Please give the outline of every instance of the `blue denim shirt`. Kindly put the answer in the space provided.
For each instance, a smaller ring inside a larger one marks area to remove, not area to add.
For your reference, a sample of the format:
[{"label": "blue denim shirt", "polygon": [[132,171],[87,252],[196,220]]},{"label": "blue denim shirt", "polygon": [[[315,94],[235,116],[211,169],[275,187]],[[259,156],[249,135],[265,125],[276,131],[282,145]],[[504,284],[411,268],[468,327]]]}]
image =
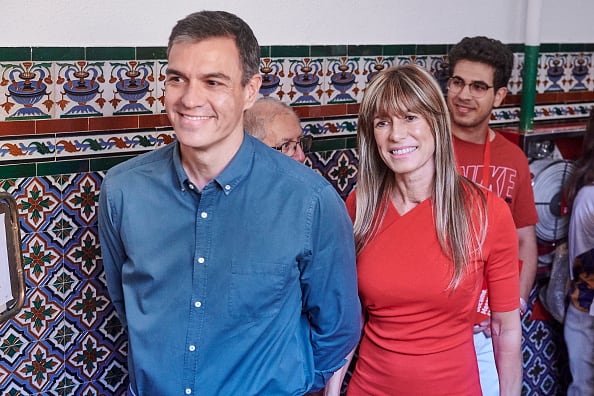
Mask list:
[{"label": "blue denim shirt", "polygon": [[129,337],[128,364],[131,387],[136,395],[298,395],[321,388],[359,340],[361,311],[357,293],[354,246],[351,223],[342,200],[331,185],[319,175],[296,161],[267,147],[246,134],[240,149],[224,171],[199,192],[190,182],[181,164],[177,143],[137,157],[112,168],[104,179],[100,196],[99,227],[104,266],[110,295]]}]

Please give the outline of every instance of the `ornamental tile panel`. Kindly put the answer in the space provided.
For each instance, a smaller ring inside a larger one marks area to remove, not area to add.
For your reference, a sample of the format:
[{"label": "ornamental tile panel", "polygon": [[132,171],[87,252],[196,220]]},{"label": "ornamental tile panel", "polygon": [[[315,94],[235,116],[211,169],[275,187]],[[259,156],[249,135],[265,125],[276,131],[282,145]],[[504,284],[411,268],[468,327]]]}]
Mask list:
[{"label": "ornamental tile panel", "polygon": [[82,379],[86,381],[93,381],[101,371],[105,362],[108,361],[113,352],[109,350],[97,336],[91,333],[87,333],[82,338],[71,351],[66,354],[65,361],[67,370],[75,374],[79,380]]},{"label": "ornamental tile panel", "polygon": [[88,135],[78,136],[69,134],[67,135],[58,135],[56,143],[57,159],[99,155],[136,154],[156,149],[174,141],[175,137],[172,129],[161,129],[159,130],[143,130],[125,131],[109,133],[101,133],[94,135]]},{"label": "ornamental tile panel", "polygon": [[49,119],[54,117],[55,103],[52,98],[54,81],[53,70],[53,64],[49,62],[27,61],[23,62],[12,62],[0,63],[0,95],[6,98],[4,103],[0,103],[0,120],[14,121],[18,120]]},{"label": "ornamental tile panel", "polygon": [[72,214],[76,220],[77,225],[82,227],[91,225],[97,223],[97,214],[101,179],[91,173],[86,173],[77,175],[76,179],[72,180],[64,193],[63,203],[65,212]]},{"label": "ornamental tile panel", "polygon": [[42,392],[52,387],[54,381],[59,375],[63,368],[64,359],[63,354],[51,350],[46,344],[39,341],[31,350],[28,356],[20,362],[14,375],[19,380],[32,392]]},{"label": "ornamental tile panel", "polygon": [[28,288],[35,288],[44,284],[52,275],[62,263],[63,250],[51,241],[48,234],[40,233],[31,233],[25,235],[22,241],[23,248],[22,261],[25,278],[25,282]]},{"label": "ornamental tile panel", "polygon": [[24,306],[18,314],[14,317],[14,321],[36,340],[42,340],[60,322],[63,315],[63,310],[59,302],[54,299],[51,291],[41,287],[40,288],[28,289],[26,294]]},{"label": "ornamental tile panel", "polygon": [[56,154],[56,149],[55,136],[51,135],[37,135],[33,136],[22,136],[0,139],[0,163],[4,162],[8,163],[12,162],[33,161],[46,161],[55,160]]},{"label": "ornamental tile panel", "polygon": [[28,178],[20,185],[18,190],[14,191],[13,196],[16,201],[21,223],[21,228],[23,232],[32,232],[41,231],[50,226],[52,219],[61,212],[61,194],[47,178]]},{"label": "ornamental tile panel", "polygon": [[74,62],[56,62],[56,72],[57,78],[54,99],[58,107],[56,114],[57,118],[70,118],[93,117],[103,116],[108,109],[106,106],[108,100],[105,96],[109,93],[107,82],[109,76],[106,77],[105,70],[106,61],[88,61],[81,60]]}]

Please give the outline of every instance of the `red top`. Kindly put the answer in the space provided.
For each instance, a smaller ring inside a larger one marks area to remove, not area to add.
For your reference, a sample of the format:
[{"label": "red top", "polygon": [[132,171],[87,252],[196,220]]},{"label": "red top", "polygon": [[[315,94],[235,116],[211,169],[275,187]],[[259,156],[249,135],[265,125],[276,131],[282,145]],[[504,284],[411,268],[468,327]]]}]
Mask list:
[{"label": "red top", "polygon": [[[516,228],[520,228],[536,224],[538,219],[532,186],[532,177],[526,156],[520,148],[500,134],[495,131],[495,138],[489,143],[490,147],[487,151],[487,145],[468,142],[454,137],[453,142],[460,173],[476,183],[482,184],[484,180],[488,181],[487,188],[495,193],[506,201],[511,211]],[[477,309],[476,323],[482,322],[489,314],[486,304],[489,298],[486,292],[481,295],[481,302]],[[490,173],[484,177],[483,172],[486,164],[490,169]]]},{"label": "red top", "polygon": [[[494,311],[509,311],[519,308],[519,286],[517,262],[517,238],[512,218],[504,201],[487,192],[488,230],[481,258],[473,261],[475,269],[464,276],[458,288],[453,291],[446,290],[451,277],[452,262],[443,254],[437,238],[430,200],[424,201],[402,217],[390,203],[378,235],[358,254],[357,266],[360,297],[368,315],[355,372],[349,386],[349,395],[477,395],[481,392],[474,348],[472,327],[484,271],[489,276],[490,307]],[[346,201],[349,212],[354,218],[355,197],[353,192]]]},{"label": "red top", "polygon": [[[538,217],[535,204],[530,170],[526,156],[522,150],[499,133],[495,133],[495,138],[490,143],[490,158],[489,165],[491,172],[489,176],[489,185],[485,187],[492,191],[507,202],[512,214],[516,228],[534,225],[538,222]],[[473,181],[480,184],[483,179],[484,157],[484,144],[478,144],[464,141],[454,137],[454,145],[457,163],[461,169],[461,174]]]}]

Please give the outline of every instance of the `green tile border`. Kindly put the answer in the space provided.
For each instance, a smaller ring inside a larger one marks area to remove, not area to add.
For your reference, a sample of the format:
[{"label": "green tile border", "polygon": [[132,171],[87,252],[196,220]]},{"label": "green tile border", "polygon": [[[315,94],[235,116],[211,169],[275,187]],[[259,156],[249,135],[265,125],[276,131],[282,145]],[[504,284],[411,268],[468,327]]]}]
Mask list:
[{"label": "green tile border", "polygon": [[553,44],[541,43],[539,47],[539,52],[559,52],[560,48],[560,45],[558,44]]},{"label": "green tile border", "polygon": [[167,47],[136,47],[136,59],[140,60],[167,59]]},{"label": "green tile border", "polygon": [[132,47],[86,47],[86,60],[94,60],[98,61],[103,60],[131,60],[136,59],[136,48]]},{"label": "green tile border", "polygon": [[112,157],[96,158],[90,160],[90,171],[96,172],[97,171],[107,171],[112,167],[120,163],[132,158],[136,157],[138,155],[127,155],[125,156]]},{"label": "green tile border", "polygon": [[345,149],[347,145],[347,137],[335,137],[331,138],[324,138],[314,139],[311,151],[314,152],[322,152],[336,150]]},{"label": "green tile border", "polygon": [[32,59],[35,61],[62,61],[71,60],[69,61],[84,60],[85,58],[85,49],[82,47],[32,47]]},{"label": "green tile border", "polygon": [[559,51],[562,52],[580,52],[584,51],[585,45],[584,43],[568,43],[566,44],[560,44],[559,47]]},{"label": "green tile border", "polygon": [[339,56],[347,56],[348,52],[347,51],[347,45],[314,45],[310,47],[311,49],[310,53],[312,57]]},{"label": "green tile border", "polygon": [[0,165],[0,180],[7,179],[19,178],[28,177],[32,177],[36,176],[36,163],[27,163],[26,164],[10,165]]},{"label": "green tile border", "polygon": [[32,60],[32,47],[0,47],[0,61],[28,61]]},{"label": "green tile border", "polygon": [[260,57],[263,58],[267,58],[271,57],[271,47],[269,46],[261,46],[260,49]]},{"label": "green tile border", "polygon": [[358,148],[357,143],[357,138],[355,137],[347,137],[346,140],[346,148],[349,149],[356,149]]},{"label": "green tile border", "polygon": [[383,45],[383,56],[390,56],[411,55],[416,55],[416,45]]},{"label": "green tile border", "polygon": [[432,44],[428,45],[418,45],[416,49],[416,55],[436,55],[447,54],[448,50],[448,46],[447,45],[435,44]]},{"label": "green tile border", "polygon": [[375,56],[382,55],[383,50],[383,46],[379,45],[347,45],[348,56]]},{"label": "green tile border", "polygon": [[[47,61],[74,61],[78,60],[97,61],[120,60],[162,60],[167,58],[167,48],[163,46],[139,47],[0,47],[0,62]],[[260,46],[260,57],[314,57],[359,56],[400,56],[423,55],[445,55],[455,44],[426,44],[422,45],[410,44],[395,44],[381,45],[377,44],[363,45],[290,45]],[[594,52],[594,42],[592,43],[542,43],[539,47],[539,52]],[[525,45],[521,43],[508,43],[509,48],[515,53],[523,53]]]},{"label": "green tile border", "polygon": [[307,57],[311,56],[310,53],[310,46],[304,45],[300,46],[296,45],[294,46],[271,46],[271,57]]},{"label": "green tile border", "polygon": [[89,172],[89,159],[82,159],[80,160],[68,160],[64,161],[42,162],[37,163],[37,176],[44,176],[64,174],[80,173],[84,173]]}]

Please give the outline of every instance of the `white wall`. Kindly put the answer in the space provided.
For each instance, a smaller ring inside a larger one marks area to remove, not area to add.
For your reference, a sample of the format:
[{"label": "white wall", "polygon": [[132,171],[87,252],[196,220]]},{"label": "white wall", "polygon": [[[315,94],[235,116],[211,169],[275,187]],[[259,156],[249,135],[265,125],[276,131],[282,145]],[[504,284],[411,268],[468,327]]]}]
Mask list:
[{"label": "white wall", "polygon": [[[194,11],[205,9],[220,9],[236,13],[251,25],[261,45],[370,44],[453,44],[466,35],[485,35],[495,37],[506,43],[524,43],[524,26],[527,0],[286,0],[145,0],[133,1],[111,0],[30,0],[26,2],[18,1],[2,1],[2,38],[0,46],[165,46],[171,28],[177,20]],[[542,0],[541,43],[594,43],[594,0]]]}]

